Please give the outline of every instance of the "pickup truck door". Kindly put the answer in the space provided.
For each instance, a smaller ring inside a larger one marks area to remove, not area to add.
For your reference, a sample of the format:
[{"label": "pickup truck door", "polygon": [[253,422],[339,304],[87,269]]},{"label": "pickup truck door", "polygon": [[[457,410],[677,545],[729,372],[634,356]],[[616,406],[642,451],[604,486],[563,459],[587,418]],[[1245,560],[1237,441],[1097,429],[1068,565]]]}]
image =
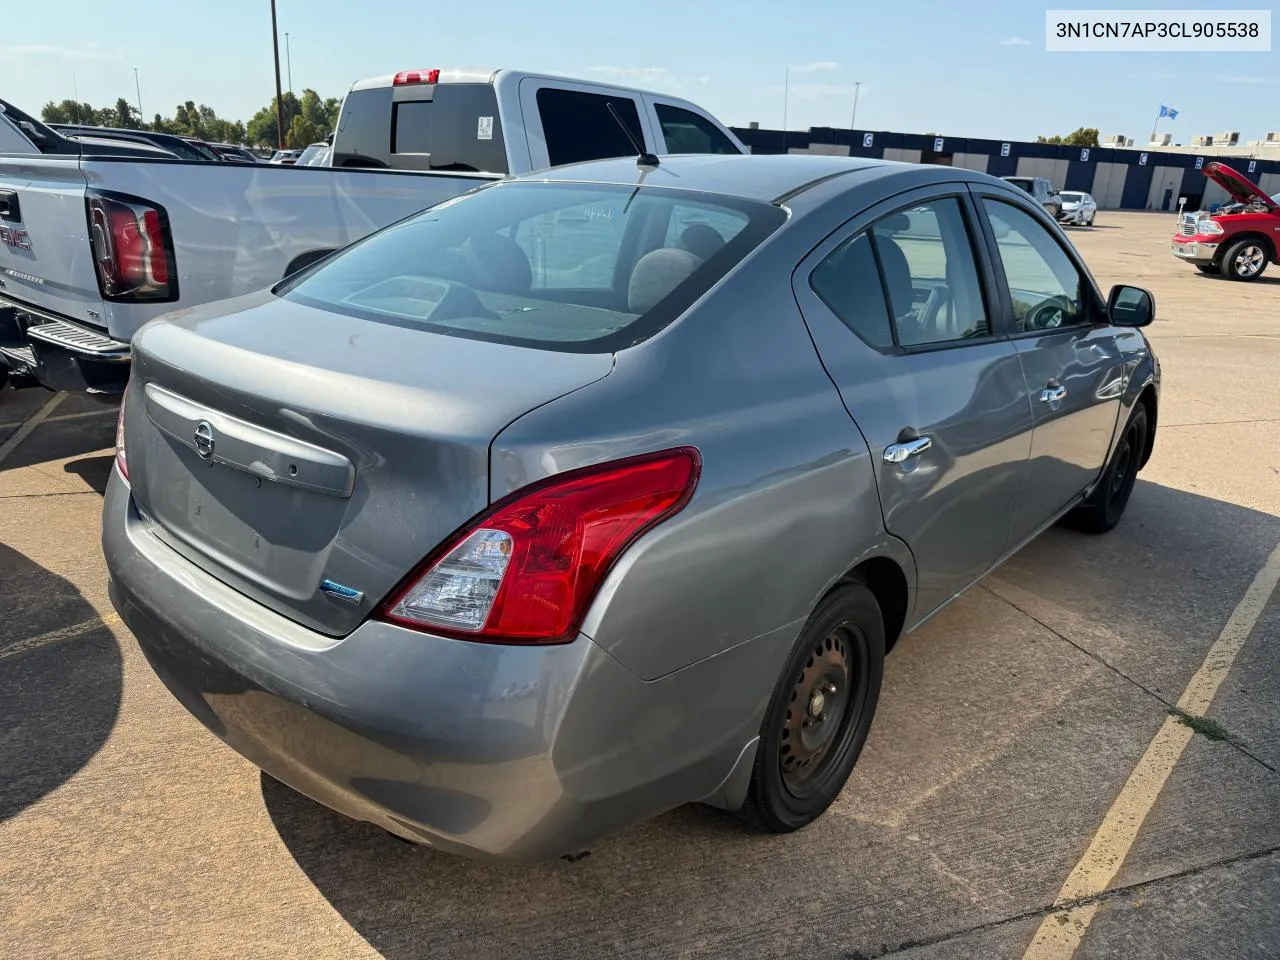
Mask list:
[{"label": "pickup truck door", "polygon": [[1117,343],[1117,331],[1106,322],[1103,302],[1086,268],[1045,215],[1001,190],[978,188],[974,190],[994,262],[1000,306],[1023,369],[1035,423],[1026,478],[1014,515],[1010,545],[1015,547],[1034,534],[1072,502],[1098,477],[1106,463],[1115,432],[1127,375],[1126,361]]},{"label": "pickup truck door", "polygon": [[0,297],[27,307],[34,307],[101,328],[105,326],[104,311],[89,240],[85,201],[86,181],[79,162],[74,156],[0,156]]},{"label": "pickup truck door", "polygon": [[644,93],[643,99],[649,121],[660,141],[656,152],[660,154],[744,154],[749,152],[731,132],[716,120],[692,104],[681,100]]},{"label": "pickup truck door", "polygon": [[532,170],[570,163],[632,155],[636,152],[608,110],[611,102],[647,151],[656,152],[661,148],[649,121],[649,112],[638,95],[592,84],[526,77],[520,80],[519,93],[523,123],[527,138]]},{"label": "pickup truck door", "polygon": [[990,269],[982,251],[976,212],[964,184],[945,184],[897,196],[856,217],[817,247],[798,267],[792,287],[823,364],[851,416],[851,443],[859,430],[871,453],[886,530],[907,543],[917,565],[918,598],[910,622],[916,623],[985,573],[1006,549],[1012,509],[1023,481],[1032,427],[1030,404],[1016,349],[1001,332],[992,307]]}]

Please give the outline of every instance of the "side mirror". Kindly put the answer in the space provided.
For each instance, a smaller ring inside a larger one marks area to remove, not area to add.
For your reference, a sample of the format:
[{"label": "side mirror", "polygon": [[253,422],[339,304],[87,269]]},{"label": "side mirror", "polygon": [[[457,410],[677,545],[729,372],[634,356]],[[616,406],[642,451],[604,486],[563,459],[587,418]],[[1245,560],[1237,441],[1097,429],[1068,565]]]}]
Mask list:
[{"label": "side mirror", "polygon": [[47,140],[46,136],[29,121],[19,121],[18,125],[31,142],[38,145],[45,144]]},{"label": "side mirror", "polygon": [[1128,327],[1143,327],[1152,323],[1155,318],[1155,303],[1153,295],[1145,289],[1126,285],[1115,285],[1108,296],[1107,312],[1108,318],[1113,325]]}]

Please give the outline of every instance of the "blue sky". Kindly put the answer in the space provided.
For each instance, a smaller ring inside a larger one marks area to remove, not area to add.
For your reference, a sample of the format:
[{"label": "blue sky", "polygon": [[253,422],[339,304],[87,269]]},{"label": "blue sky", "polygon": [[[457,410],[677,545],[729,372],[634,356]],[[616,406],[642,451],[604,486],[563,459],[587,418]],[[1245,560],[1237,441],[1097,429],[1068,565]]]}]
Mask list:
[{"label": "blue sky", "polygon": [[[293,88],[313,87],[324,96],[340,96],[354,79],[407,69],[439,67],[517,67],[613,81],[680,94],[703,105],[729,124],[782,125],[784,74],[790,65],[789,127],[849,124],[855,81],[862,81],[857,126],[871,129],[1022,139],[1087,126],[1144,140],[1161,101],[1180,110],[1177,121],[1161,123],[1181,143],[1200,133],[1239,129],[1248,140],[1280,127],[1280,57],[1275,53],[1211,54],[1045,53],[1044,6],[1009,0],[879,3],[821,0],[767,3],[756,0],[594,0],[489,0],[483,3],[411,0],[278,0],[280,32],[290,32]],[[5,0],[0,96],[34,113],[47,101],[73,97],[73,79],[81,98],[100,105],[135,96],[133,67],[139,68],[145,113],[170,112],[181,99],[209,104],[222,116],[245,119],[273,95],[269,0],[113,0],[58,0],[39,4]],[[1129,1],[1128,8],[1161,6]]]}]

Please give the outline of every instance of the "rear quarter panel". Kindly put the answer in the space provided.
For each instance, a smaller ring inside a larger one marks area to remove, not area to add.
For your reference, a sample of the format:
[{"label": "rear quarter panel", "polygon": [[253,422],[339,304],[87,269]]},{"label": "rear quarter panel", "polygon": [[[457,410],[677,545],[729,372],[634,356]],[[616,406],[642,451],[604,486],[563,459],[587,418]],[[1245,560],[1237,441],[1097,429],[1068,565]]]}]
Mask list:
[{"label": "rear quarter panel", "polygon": [[83,322],[103,325],[103,308],[89,243],[85,201],[86,180],[76,157],[23,156],[0,157],[0,188],[18,193],[21,221],[3,223],[6,228],[27,232],[31,249],[27,250],[0,243],[0,293]]},{"label": "rear quarter panel", "polygon": [[[821,365],[789,289],[790,255],[749,260],[679,322],[645,343],[619,353],[611,376],[521,417],[498,436],[492,447],[491,496],[495,499],[549,474],[637,453],[691,444],[701,451],[704,464],[697,491],[685,510],[634,543],[607,577],[582,630],[643,679],[654,679],[785,627],[796,633],[820,597],[858,561],[876,553],[894,557],[913,584],[913,566],[904,546],[884,534],[868,449]],[[754,677],[766,699],[781,661],[767,677]]]},{"label": "rear quarter panel", "polygon": [[112,336],[125,341],[146,321],[170,311],[255,292],[279,281],[294,258],[311,250],[340,248],[406,216],[490,181],[492,177],[256,164],[118,161],[105,159],[84,162],[85,179],[90,187],[128,194],[164,207],[170,221],[178,273],[179,302],[166,304],[106,304],[108,324]]}]

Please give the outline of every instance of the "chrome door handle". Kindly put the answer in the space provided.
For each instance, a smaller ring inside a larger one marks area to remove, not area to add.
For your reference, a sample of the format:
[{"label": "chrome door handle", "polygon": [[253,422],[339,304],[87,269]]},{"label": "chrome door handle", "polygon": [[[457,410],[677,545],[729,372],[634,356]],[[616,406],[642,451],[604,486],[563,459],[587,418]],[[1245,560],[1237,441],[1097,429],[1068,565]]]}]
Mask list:
[{"label": "chrome door handle", "polygon": [[904,442],[891,444],[886,447],[883,454],[883,461],[890,464],[900,464],[912,458],[919,456],[929,450],[932,445],[931,437],[924,436]]},{"label": "chrome door handle", "polygon": [[1050,403],[1057,403],[1062,401],[1067,396],[1067,391],[1065,387],[1058,385],[1054,385],[1042,390],[1039,398],[1041,402]]}]

